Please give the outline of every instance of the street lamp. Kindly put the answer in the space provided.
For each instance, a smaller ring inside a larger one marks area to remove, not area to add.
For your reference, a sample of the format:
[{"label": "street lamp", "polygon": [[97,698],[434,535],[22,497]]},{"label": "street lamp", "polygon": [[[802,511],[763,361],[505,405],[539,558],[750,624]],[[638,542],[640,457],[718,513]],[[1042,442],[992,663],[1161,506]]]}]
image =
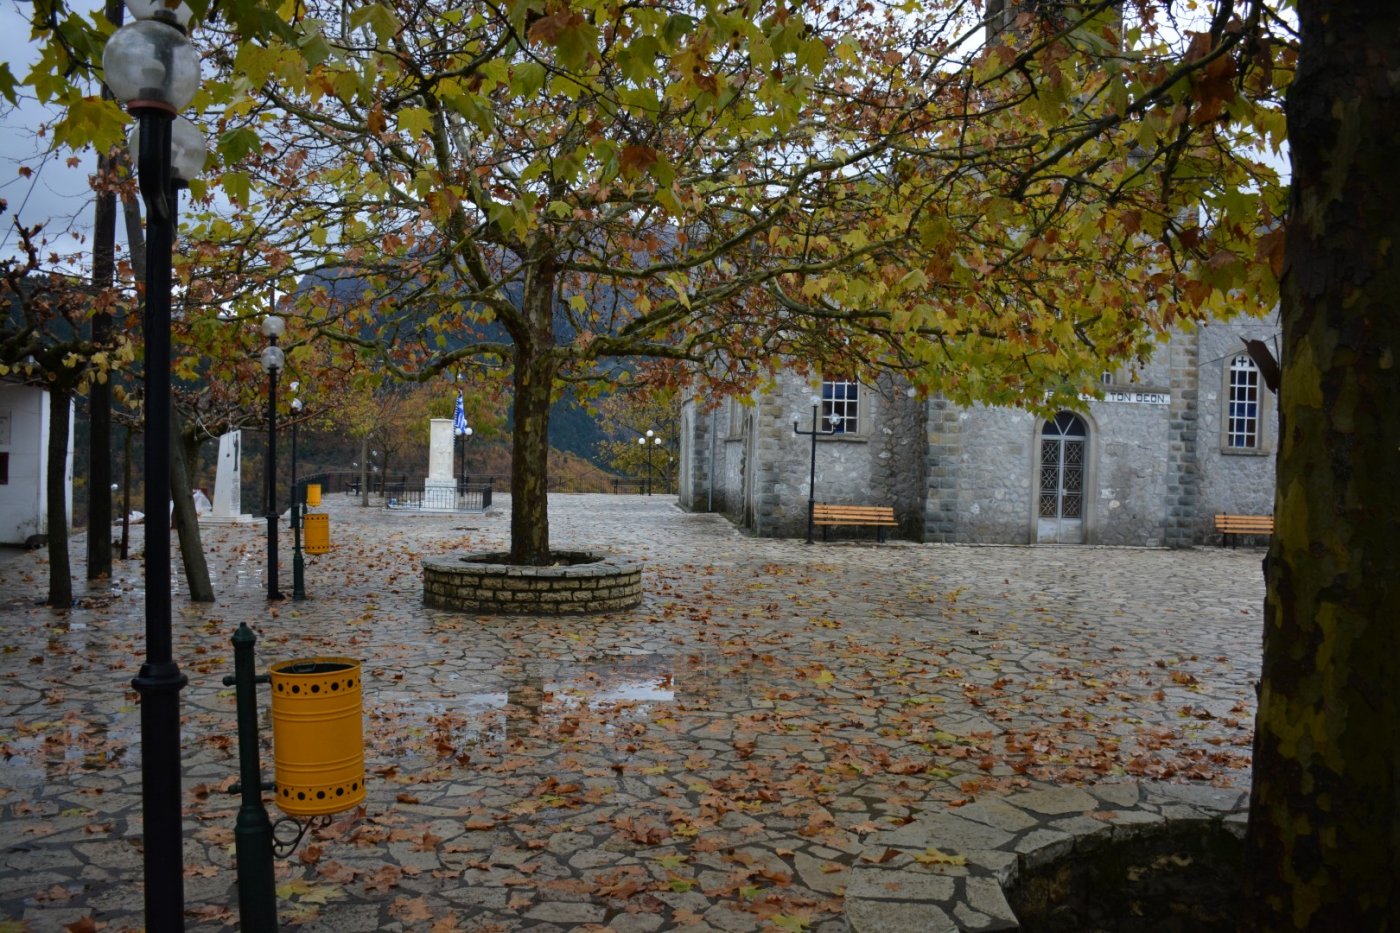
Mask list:
[{"label": "street lamp", "polygon": [[294,545],[293,572],[293,600],[300,601],[306,598],[304,586],[304,562],[301,539],[302,517],[304,510],[304,495],[299,485],[297,471],[297,437],[299,417],[303,409],[303,402],[297,395],[299,388],[299,382],[295,381],[289,385],[294,397],[290,405],[293,412],[292,429],[292,455],[291,488],[292,505],[290,522],[293,533]]},{"label": "street lamp", "polygon": [[813,532],[815,501],[815,467],[816,441],[819,436],[830,436],[837,433],[841,416],[833,414],[827,418],[832,427],[826,430],[819,430],[821,405],[823,401],[821,397],[815,396],[811,399],[812,407],[812,426],[810,431],[799,430],[796,419],[793,426],[794,434],[811,437],[810,473],[809,480],[809,495],[807,516],[806,543],[813,544]]},{"label": "street lamp", "polygon": [[466,446],[467,440],[472,436],[475,431],[469,425],[457,432],[460,439],[461,454],[460,459],[459,491],[465,493],[467,475]]},{"label": "street lamp", "polygon": [[278,520],[276,486],[276,393],[278,372],[285,366],[285,352],[277,345],[279,337],[285,332],[285,324],[280,317],[270,314],[264,318],[261,327],[262,334],[270,339],[270,344],[261,352],[261,364],[268,374],[268,427],[266,503],[267,535],[267,599],[274,600],[285,598],[278,588],[277,524]]},{"label": "street lamp", "polygon": [[[171,404],[170,399],[171,348],[170,333],[171,259],[175,230],[171,124],[194,97],[200,81],[200,58],[186,35],[191,9],[147,0],[127,0],[135,21],[119,28],[108,41],[103,54],[104,79],[113,96],[124,102],[137,121],[142,146],[134,158],[146,214],[146,264],[143,321],[145,352],[144,393],[146,542],[144,547],[146,659],[132,684],[140,696],[143,829],[144,894],[146,929],[157,932],[184,929],[183,851],[182,847],[179,692],[188,680],[173,658],[170,595],[170,538],[165,521],[170,495]],[[181,167],[191,179],[203,165]]]},{"label": "street lamp", "polygon": [[661,438],[655,435],[654,430],[648,429],[643,437],[639,438],[638,443],[646,449],[647,465],[646,488],[646,495],[650,496],[652,492],[652,450],[654,446],[659,446],[662,442]]}]

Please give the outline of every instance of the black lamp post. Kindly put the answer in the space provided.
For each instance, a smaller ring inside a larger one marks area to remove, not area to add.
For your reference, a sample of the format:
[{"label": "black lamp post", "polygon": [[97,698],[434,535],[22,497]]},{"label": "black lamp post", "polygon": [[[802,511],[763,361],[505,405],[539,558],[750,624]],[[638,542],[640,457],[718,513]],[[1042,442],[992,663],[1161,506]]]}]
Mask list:
[{"label": "black lamp post", "polygon": [[293,570],[293,600],[300,601],[306,598],[304,583],[304,560],[302,548],[301,533],[302,524],[301,517],[305,509],[305,497],[298,480],[297,465],[298,447],[297,443],[298,421],[303,408],[302,400],[295,396],[299,389],[299,382],[294,381],[289,386],[294,395],[291,404],[293,415],[292,425],[291,494],[292,501],[290,522],[293,533],[294,547]]},{"label": "black lamp post", "polygon": [[650,496],[652,492],[652,448],[662,443],[661,438],[655,435],[654,430],[648,429],[643,437],[639,438],[638,443],[646,449],[647,472],[646,477],[646,495]]},{"label": "black lamp post", "polygon": [[276,395],[278,374],[285,364],[285,354],[277,344],[279,338],[286,328],[280,317],[271,314],[264,318],[261,327],[263,335],[269,338],[270,344],[261,352],[261,362],[268,375],[268,429],[266,502],[267,536],[267,598],[271,600],[284,599],[278,588],[278,564],[277,531],[278,517],[276,487]]},{"label": "black lamp post", "polygon": [[821,397],[812,397],[812,428],[808,431],[799,430],[797,422],[794,421],[794,434],[811,437],[810,473],[809,478],[809,495],[807,515],[806,543],[813,544],[813,528],[815,500],[815,466],[816,444],[818,436],[830,436],[836,434],[840,416],[832,415],[829,420],[833,426],[826,430],[819,430],[821,402]]},{"label": "black lamp post", "polygon": [[143,334],[145,349],[144,396],[146,513],[145,572],[145,619],[146,659],[132,684],[140,696],[143,829],[144,892],[146,928],[157,933],[184,929],[184,913],[179,710],[179,692],[187,681],[172,655],[170,537],[166,525],[170,496],[170,383],[171,363],[170,320],[171,259],[175,230],[173,176],[178,172],[188,181],[203,167],[202,140],[198,163],[173,164],[172,127],[177,113],[191,102],[201,80],[199,58],[186,33],[191,11],[182,4],[173,7],[145,0],[127,0],[135,21],[113,33],[102,55],[106,86],[136,116],[141,150],[134,154],[142,197],[146,207],[146,265]]}]

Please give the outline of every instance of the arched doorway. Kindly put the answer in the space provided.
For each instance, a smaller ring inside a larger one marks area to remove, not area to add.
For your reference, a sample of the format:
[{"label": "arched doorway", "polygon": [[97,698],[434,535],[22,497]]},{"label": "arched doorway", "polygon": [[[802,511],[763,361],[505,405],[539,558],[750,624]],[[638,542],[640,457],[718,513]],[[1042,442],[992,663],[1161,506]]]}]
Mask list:
[{"label": "arched doorway", "polygon": [[1084,542],[1084,521],[1088,428],[1083,419],[1070,412],[1060,412],[1052,419],[1043,423],[1040,436],[1038,499],[1036,541],[1040,543],[1078,544]]}]

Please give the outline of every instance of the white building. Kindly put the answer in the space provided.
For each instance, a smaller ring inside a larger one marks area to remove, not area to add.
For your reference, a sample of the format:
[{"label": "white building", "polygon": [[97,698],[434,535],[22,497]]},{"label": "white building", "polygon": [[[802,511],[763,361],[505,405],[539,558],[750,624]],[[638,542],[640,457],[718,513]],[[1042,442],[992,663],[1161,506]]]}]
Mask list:
[{"label": "white building", "polygon": [[[50,397],[48,392],[31,386],[0,382],[0,544],[28,544],[34,536],[45,534],[48,513],[47,501],[48,438],[50,431]],[[73,438],[70,418],[70,428],[66,446],[69,453],[65,467],[65,516],[71,528],[72,502],[72,458]]]}]

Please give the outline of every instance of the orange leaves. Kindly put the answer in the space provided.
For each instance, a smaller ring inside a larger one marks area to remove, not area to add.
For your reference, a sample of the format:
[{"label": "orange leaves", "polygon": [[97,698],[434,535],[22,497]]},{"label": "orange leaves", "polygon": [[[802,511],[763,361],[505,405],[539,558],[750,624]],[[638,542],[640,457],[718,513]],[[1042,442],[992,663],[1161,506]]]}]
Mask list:
[{"label": "orange leaves", "polygon": [[389,907],[389,914],[406,923],[419,923],[433,919],[434,915],[426,899],[422,897],[413,898],[397,897]]},{"label": "orange leaves", "polygon": [[611,824],[622,836],[630,841],[646,845],[658,845],[668,837],[669,833],[665,826],[646,816],[638,817],[624,816],[613,819]]},{"label": "orange leaves", "polygon": [[366,892],[371,894],[386,893],[399,884],[404,871],[396,865],[385,864],[364,878],[364,885]]},{"label": "orange leaves", "polygon": [[629,144],[623,147],[619,160],[620,168],[624,178],[633,179],[646,172],[658,161],[659,155],[656,149],[648,146],[636,144]]},{"label": "orange leaves", "polygon": [[561,37],[567,30],[578,27],[584,23],[583,16],[566,8],[548,15],[542,16],[535,20],[526,33],[531,43],[540,43],[548,45],[557,45]]}]

